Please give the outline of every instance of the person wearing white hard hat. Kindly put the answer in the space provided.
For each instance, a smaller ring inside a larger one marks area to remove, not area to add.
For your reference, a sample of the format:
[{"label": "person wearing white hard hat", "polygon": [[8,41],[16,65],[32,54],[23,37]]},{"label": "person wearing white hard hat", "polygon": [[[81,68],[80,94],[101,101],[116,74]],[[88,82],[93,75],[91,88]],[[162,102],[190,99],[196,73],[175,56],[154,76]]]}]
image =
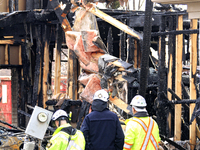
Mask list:
[{"label": "person wearing white hard hat", "polygon": [[85,137],[86,141],[86,145],[85,150],[121,150],[123,149],[124,139],[124,134],[121,127],[119,120],[116,114],[110,111],[109,111],[107,102],[108,102],[109,97],[108,93],[104,90],[100,90],[96,91],[93,97],[92,110],[92,112],[85,117],[82,125],[80,130],[82,131]]},{"label": "person wearing white hard hat", "polygon": [[57,128],[53,134],[52,137],[46,147],[46,150],[84,150],[85,148],[85,139],[83,134],[81,131],[74,128],[69,124],[69,117],[67,113],[63,110],[59,109],[53,114],[52,119],[54,121]]},{"label": "person wearing white hard hat", "polygon": [[130,104],[132,107],[133,117],[127,120],[126,125],[125,138],[124,143],[123,150],[136,150],[140,149],[151,150],[158,150],[159,148],[160,137],[159,134],[159,129],[157,123],[151,117],[150,118],[146,109],[147,104],[145,99],[140,95],[136,95],[132,100]]}]

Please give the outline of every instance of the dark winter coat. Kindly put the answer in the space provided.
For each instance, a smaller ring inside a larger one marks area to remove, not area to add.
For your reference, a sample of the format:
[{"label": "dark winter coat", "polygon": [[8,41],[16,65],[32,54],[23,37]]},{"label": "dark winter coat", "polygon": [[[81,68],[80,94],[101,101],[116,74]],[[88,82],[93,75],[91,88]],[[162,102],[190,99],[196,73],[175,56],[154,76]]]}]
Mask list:
[{"label": "dark winter coat", "polygon": [[86,149],[84,150],[121,150],[123,149],[124,139],[124,134],[121,127],[119,120],[116,114],[110,111],[107,107],[107,103],[103,102],[99,100],[94,100],[92,106],[93,111],[85,117],[85,118],[81,127],[81,131],[83,132],[86,142]]}]

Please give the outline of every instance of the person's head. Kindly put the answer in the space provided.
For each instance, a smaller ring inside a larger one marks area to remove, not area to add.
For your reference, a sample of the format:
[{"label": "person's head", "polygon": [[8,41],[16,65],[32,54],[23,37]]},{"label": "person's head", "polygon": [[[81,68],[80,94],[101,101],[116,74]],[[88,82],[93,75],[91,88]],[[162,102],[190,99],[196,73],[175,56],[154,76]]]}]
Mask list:
[{"label": "person's head", "polygon": [[138,112],[147,112],[146,108],[147,104],[145,99],[140,95],[136,95],[135,98],[134,96],[130,104],[132,106],[133,114],[134,114]]},{"label": "person's head", "polygon": [[52,118],[53,122],[54,120],[55,122],[56,127],[60,127],[59,126],[68,122],[68,117],[67,113],[63,110],[60,109],[58,110],[53,114]]},{"label": "person's head", "polygon": [[108,92],[107,92],[103,89],[96,91],[93,97],[92,110],[103,111],[106,107],[107,109],[107,103],[109,99],[109,97]]}]

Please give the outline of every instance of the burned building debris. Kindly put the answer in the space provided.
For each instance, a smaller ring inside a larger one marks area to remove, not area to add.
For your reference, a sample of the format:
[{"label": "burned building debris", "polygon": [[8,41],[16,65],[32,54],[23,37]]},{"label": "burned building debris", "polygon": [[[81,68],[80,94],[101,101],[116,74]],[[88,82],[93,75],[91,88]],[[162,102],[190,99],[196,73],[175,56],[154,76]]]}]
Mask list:
[{"label": "burned building debris", "polygon": [[[199,58],[199,52],[197,52],[197,36],[199,32],[197,19],[189,20],[187,11],[175,10],[175,6],[163,5],[155,9],[163,11],[152,11],[153,6],[152,2],[147,0],[146,7],[146,11],[141,11],[100,9],[89,3],[85,3],[53,0],[40,2],[39,0],[19,2],[10,0],[9,3],[9,11],[0,13],[0,69],[11,69],[12,73],[12,88],[17,94],[12,94],[12,100],[17,102],[17,122],[15,126],[10,125],[10,127],[20,131],[25,129],[35,106],[45,108],[51,111],[61,108],[68,113],[72,112],[72,117],[71,121],[75,127],[80,128],[84,116],[89,113],[93,95],[98,89],[105,88],[109,90],[110,94],[110,106],[122,121],[128,118],[132,115],[129,104],[133,96],[140,94],[146,98],[150,116],[154,117],[158,123],[162,140],[167,142],[177,148],[186,149],[174,141],[183,141],[192,140],[189,147],[193,149],[200,137],[199,126],[199,76],[197,75],[199,72],[197,58]],[[62,61],[66,63],[67,67],[67,89],[65,93],[60,93],[60,73]],[[53,97],[48,98],[50,94],[52,81],[52,66],[54,61],[55,63],[55,69]],[[2,138],[5,134],[8,138],[15,138],[14,131],[12,136],[6,133],[12,129],[2,127]],[[21,139],[18,139],[18,149],[22,148],[21,143],[23,143],[25,136]],[[61,52],[68,57],[67,62],[61,59]],[[68,49],[68,54],[63,52],[63,48]],[[1,143],[0,147],[6,143],[0,139]],[[25,3],[24,10],[20,7]],[[157,59],[153,52],[158,53]],[[5,123],[2,119],[1,123],[5,125]],[[174,137],[173,141],[168,138]],[[66,4],[64,9],[61,7]],[[194,129],[191,129],[191,123]],[[164,143],[163,147],[167,148]]]}]

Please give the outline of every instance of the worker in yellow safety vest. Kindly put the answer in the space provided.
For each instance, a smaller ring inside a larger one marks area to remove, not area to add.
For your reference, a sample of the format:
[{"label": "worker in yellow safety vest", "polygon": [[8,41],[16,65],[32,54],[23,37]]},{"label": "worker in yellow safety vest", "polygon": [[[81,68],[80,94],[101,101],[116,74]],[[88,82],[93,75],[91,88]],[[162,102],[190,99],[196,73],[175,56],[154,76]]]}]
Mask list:
[{"label": "worker in yellow safety vest", "polygon": [[146,109],[147,103],[146,105],[146,100],[141,96],[140,95],[136,95],[132,100],[130,104],[132,106],[133,116],[132,118],[128,119],[129,120],[124,123],[128,123],[126,125],[125,138],[124,143],[123,150],[158,150],[159,145],[158,145],[160,141],[159,130],[157,123],[150,117],[149,117],[148,113]]},{"label": "worker in yellow safety vest", "polygon": [[53,114],[52,119],[54,121],[57,128],[53,134],[53,135],[46,147],[46,150],[84,150],[85,148],[85,139],[83,134],[81,131],[74,128],[69,124],[69,118],[67,113],[63,110],[59,109]]}]

